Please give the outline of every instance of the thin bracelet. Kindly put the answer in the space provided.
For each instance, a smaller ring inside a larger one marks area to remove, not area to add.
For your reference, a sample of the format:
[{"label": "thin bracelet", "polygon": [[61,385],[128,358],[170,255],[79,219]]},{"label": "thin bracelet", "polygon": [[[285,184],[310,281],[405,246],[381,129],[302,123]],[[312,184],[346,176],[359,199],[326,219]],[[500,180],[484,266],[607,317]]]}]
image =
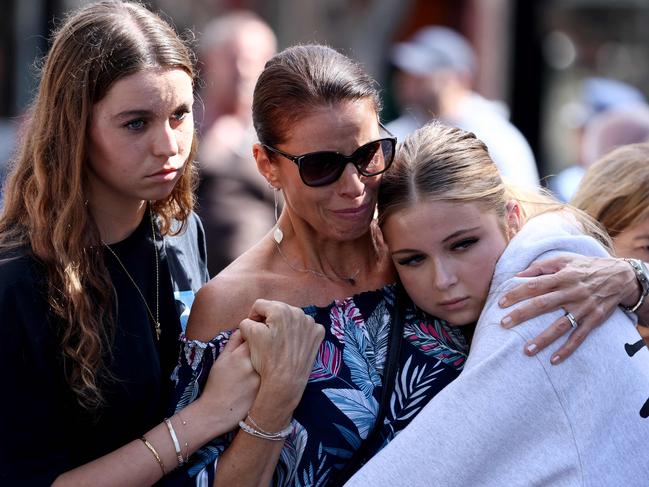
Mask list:
[{"label": "thin bracelet", "polygon": [[291,423],[285,428],[276,433],[268,432],[262,429],[256,422],[249,413],[248,413],[246,418],[256,430],[268,436],[276,436],[284,434],[286,438],[292,430]]},{"label": "thin bracelet", "polygon": [[185,462],[182,456],[179,441],[173,426],[169,418],[165,418],[164,421],[166,425],[172,440],[178,461],[178,467],[182,466]]},{"label": "thin bracelet", "polygon": [[243,421],[239,421],[239,426],[241,430],[252,436],[263,439],[273,441],[282,441],[286,439],[290,433],[291,430],[288,428],[279,432],[275,434],[267,434],[256,429],[252,427]]},{"label": "thin bracelet", "polygon": [[262,430],[249,413],[245,419],[249,421],[255,426],[253,427],[244,421],[239,421],[239,427],[245,432],[253,436],[264,439],[274,441],[281,441],[287,438],[292,431],[292,425],[291,423],[285,428],[277,432],[269,432]]},{"label": "thin bracelet", "polygon": [[142,436],[140,439],[153,455],[160,467],[163,475],[164,477],[166,474],[166,470],[163,462],[160,456],[156,450],[151,443],[147,440],[145,436]]},{"label": "thin bracelet", "polygon": [[637,303],[633,306],[630,307],[622,306],[624,310],[630,313],[634,313],[641,307],[643,303],[645,298],[645,294],[641,294],[639,299]]},{"label": "thin bracelet", "polygon": [[626,312],[634,313],[641,307],[646,297],[649,293],[649,276],[647,276],[647,272],[645,264],[641,261],[637,259],[625,258],[624,260],[631,265],[640,288],[640,297],[636,304],[632,306],[626,306],[622,305],[622,307]]},{"label": "thin bracelet", "polygon": [[[186,440],[184,443],[185,452],[184,463],[187,463],[189,459],[189,448],[188,443]],[[183,426],[183,427],[187,425],[189,423],[181,417],[180,413],[179,411],[176,415],[180,421]]]}]

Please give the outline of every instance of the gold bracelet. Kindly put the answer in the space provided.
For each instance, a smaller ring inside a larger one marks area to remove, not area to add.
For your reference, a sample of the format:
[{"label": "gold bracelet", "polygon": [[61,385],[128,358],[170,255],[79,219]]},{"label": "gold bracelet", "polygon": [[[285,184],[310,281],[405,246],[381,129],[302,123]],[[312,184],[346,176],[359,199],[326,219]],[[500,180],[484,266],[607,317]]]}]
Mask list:
[{"label": "gold bracelet", "polygon": [[156,450],[151,443],[147,440],[145,436],[142,436],[140,439],[145,445],[153,455],[154,457],[158,463],[164,476],[166,475],[166,470],[163,462],[160,456]]}]

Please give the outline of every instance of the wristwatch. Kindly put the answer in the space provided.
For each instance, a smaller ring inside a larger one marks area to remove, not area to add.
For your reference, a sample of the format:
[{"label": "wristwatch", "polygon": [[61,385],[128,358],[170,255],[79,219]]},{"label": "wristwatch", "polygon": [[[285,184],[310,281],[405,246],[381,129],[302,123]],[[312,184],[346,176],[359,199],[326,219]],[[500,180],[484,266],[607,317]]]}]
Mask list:
[{"label": "wristwatch", "polygon": [[629,307],[622,305],[623,309],[628,312],[635,312],[643,303],[646,297],[649,293],[649,270],[644,262],[638,259],[623,259],[631,265],[635,274],[637,280],[641,288],[640,298],[635,305]]}]

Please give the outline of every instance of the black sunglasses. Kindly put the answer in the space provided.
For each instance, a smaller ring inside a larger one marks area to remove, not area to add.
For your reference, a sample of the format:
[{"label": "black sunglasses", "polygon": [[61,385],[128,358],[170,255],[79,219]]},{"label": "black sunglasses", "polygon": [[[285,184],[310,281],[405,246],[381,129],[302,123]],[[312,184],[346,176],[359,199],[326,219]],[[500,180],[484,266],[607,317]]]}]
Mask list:
[{"label": "black sunglasses", "polygon": [[376,176],[386,171],[392,163],[395,155],[396,138],[380,123],[381,128],[391,136],[369,142],[359,147],[349,156],[333,151],[321,151],[295,156],[268,145],[262,144],[265,149],[278,154],[292,161],[298,166],[300,176],[305,185],[312,187],[318,187],[331,184],[339,179],[348,163],[352,163],[360,174],[367,177]]}]

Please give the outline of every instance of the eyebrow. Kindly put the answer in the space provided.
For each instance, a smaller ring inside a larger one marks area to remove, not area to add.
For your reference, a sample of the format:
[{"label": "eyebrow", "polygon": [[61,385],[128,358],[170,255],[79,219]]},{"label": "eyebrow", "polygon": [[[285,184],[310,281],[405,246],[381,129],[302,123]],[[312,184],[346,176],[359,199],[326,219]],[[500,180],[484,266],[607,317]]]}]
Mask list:
[{"label": "eyebrow", "polygon": [[149,110],[139,109],[131,110],[123,111],[115,115],[113,118],[119,119],[120,118],[130,118],[145,117],[149,116],[153,114],[153,112]]},{"label": "eyebrow", "polygon": [[451,234],[442,240],[442,243],[445,243],[453,239],[454,239],[463,234],[473,232],[480,229],[480,226],[475,226],[477,227],[473,227],[459,230]]},{"label": "eyebrow", "polygon": [[[473,232],[480,229],[480,226],[473,227],[459,230],[451,234],[441,241],[446,244],[447,242],[456,238],[466,233]],[[415,249],[400,249],[394,252],[391,252],[391,255],[405,254],[412,253],[416,253],[421,252],[421,250]]]},{"label": "eyebrow", "polygon": [[[141,109],[136,109],[132,110],[127,110],[120,112],[113,117],[115,119],[138,118],[143,117],[149,117],[153,116],[157,113],[153,110]],[[185,102],[181,102],[174,108],[173,112],[183,109],[189,111],[191,106],[192,105]]]}]

